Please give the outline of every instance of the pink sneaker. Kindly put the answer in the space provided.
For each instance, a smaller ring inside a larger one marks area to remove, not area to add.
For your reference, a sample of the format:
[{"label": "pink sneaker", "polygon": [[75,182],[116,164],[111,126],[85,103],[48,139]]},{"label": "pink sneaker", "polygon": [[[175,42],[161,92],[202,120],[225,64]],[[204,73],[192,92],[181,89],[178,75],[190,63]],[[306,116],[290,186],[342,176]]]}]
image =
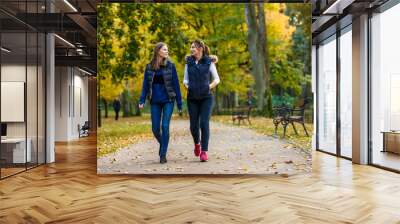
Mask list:
[{"label": "pink sneaker", "polygon": [[195,147],[194,152],[195,156],[199,156],[201,151],[201,145],[199,144],[195,144]]},{"label": "pink sneaker", "polygon": [[202,151],[200,155],[200,161],[202,162],[206,162],[208,159],[207,151]]}]

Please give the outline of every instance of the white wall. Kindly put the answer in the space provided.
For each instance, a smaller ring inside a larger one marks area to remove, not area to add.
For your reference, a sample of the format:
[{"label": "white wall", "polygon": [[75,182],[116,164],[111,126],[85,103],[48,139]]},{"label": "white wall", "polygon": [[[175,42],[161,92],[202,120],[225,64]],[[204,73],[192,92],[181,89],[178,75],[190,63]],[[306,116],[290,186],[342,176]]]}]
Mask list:
[{"label": "white wall", "polygon": [[55,70],[55,141],[64,141],[68,140],[69,125],[68,124],[69,111],[68,110],[69,106],[68,102],[69,98],[68,94],[69,90],[68,90],[70,82],[70,78],[68,75],[68,67],[56,67]]},{"label": "white wall", "polygon": [[85,121],[88,121],[88,78],[81,75],[84,75],[79,70],[75,69],[74,72],[74,80],[73,84],[74,88],[74,93],[73,91],[74,96],[72,96],[74,100],[73,104],[74,106],[72,109],[72,117],[73,115],[72,124],[72,130],[71,135],[76,136],[78,136],[78,130],[77,128],[78,124],[83,125]]},{"label": "white wall", "polygon": [[25,68],[26,70],[25,64],[21,65],[15,64],[3,64],[1,67],[2,81],[20,81],[25,82],[25,75],[26,73]]},{"label": "white wall", "polygon": [[55,123],[56,127],[55,138],[56,141],[70,141],[79,138],[78,128],[78,124],[83,125],[88,119],[88,78],[84,76],[84,73],[80,72],[78,69],[70,67],[56,67],[56,75],[55,108]]}]

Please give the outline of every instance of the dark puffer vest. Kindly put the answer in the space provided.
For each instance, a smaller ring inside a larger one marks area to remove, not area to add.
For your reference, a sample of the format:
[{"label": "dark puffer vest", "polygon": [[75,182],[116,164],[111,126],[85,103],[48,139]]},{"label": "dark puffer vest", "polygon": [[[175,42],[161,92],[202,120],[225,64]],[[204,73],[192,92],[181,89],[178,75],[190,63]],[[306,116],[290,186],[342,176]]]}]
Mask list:
[{"label": "dark puffer vest", "polygon": [[[173,67],[173,65],[171,61],[167,60],[165,66],[161,66],[160,68],[163,74],[162,76],[164,80],[164,84],[167,91],[167,93],[170,99],[171,100],[175,99],[176,95],[173,84],[172,65]],[[145,77],[147,77],[148,86],[149,86],[147,95],[149,100],[151,100],[152,96],[152,90],[151,86],[152,86],[155,73],[156,72],[152,69],[150,64],[146,64],[146,70]]]},{"label": "dark puffer vest", "polygon": [[189,56],[186,60],[189,83],[187,99],[202,99],[206,98],[211,97],[211,92],[209,86],[211,80],[211,76],[210,67],[212,60],[207,56],[205,56],[199,60],[197,65],[193,56]]}]

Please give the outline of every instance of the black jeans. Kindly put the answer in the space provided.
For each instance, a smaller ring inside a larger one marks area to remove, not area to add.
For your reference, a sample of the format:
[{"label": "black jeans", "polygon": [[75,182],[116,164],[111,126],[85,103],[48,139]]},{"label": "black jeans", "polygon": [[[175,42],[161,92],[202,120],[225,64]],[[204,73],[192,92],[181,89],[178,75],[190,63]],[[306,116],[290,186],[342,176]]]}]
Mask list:
[{"label": "black jeans", "polygon": [[193,139],[195,144],[200,143],[200,129],[201,131],[201,143],[202,151],[208,151],[208,145],[210,133],[209,126],[209,122],[211,115],[213,103],[212,97],[201,99],[198,100],[196,99],[188,99],[188,109],[190,120],[190,128]]}]

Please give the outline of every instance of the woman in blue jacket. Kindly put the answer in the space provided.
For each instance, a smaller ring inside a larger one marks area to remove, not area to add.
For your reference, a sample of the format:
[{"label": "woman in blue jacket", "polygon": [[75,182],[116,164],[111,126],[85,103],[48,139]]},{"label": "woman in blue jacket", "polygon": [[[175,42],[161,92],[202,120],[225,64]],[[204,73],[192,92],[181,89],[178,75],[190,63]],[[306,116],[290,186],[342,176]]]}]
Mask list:
[{"label": "woman in blue jacket", "polygon": [[[190,120],[190,128],[194,143],[194,155],[200,157],[200,161],[204,162],[208,160],[208,155],[207,155],[210,132],[209,127],[209,122],[211,115],[213,102],[212,97],[211,90],[218,85],[220,81],[215,64],[217,60],[216,56],[210,56],[209,47],[200,40],[196,40],[192,42],[190,50],[192,55],[186,58],[186,61],[183,84],[188,89],[187,100],[188,109]],[[200,130],[201,132],[201,140],[200,137]]]},{"label": "woman in blue jacket", "polygon": [[164,43],[160,42],[155,45],[152,59],[150,63],[146,65],[143,82],[142,91],[139,103],[139,108],[143,108],[147,96],[151,105],[151,111],[152,131],[160,146],[159,151],[160,163],[166,163],[167,161],[166,157],[169,139],[169,126],[174,107],[174,102],[176,101],[180,114],[182,109],[182,102],[178,78],[175,66],[168,58],[168,46]]}]

